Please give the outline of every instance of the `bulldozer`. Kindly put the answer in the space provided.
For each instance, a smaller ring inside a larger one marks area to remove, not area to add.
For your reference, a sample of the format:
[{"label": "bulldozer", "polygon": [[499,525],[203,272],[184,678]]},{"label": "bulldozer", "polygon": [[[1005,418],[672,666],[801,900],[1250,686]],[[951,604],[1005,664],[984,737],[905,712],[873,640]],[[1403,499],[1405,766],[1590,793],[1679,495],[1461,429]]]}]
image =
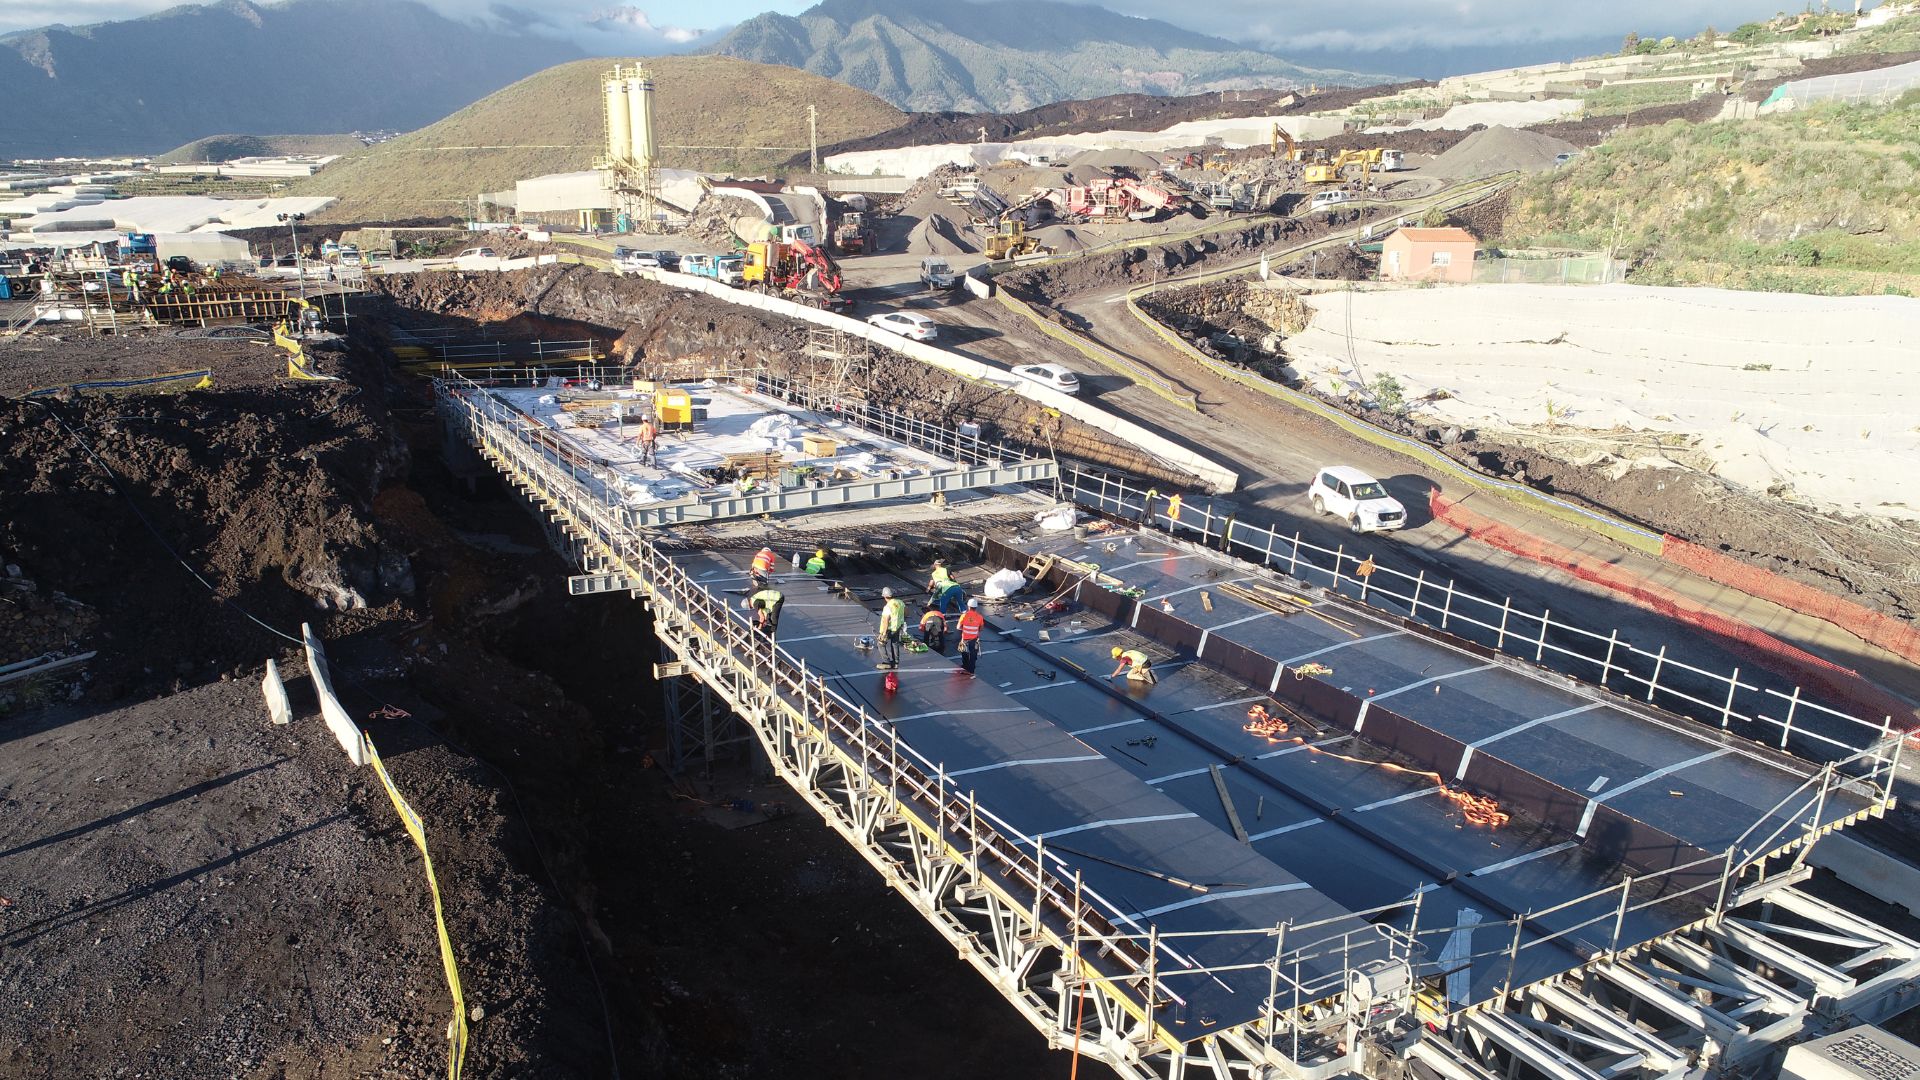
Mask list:
[{"label": "bulldozer", "polygon": [[1004,217],[994,233],[985,238],[984,253],[989,260],[1000,261],[1027,255],[1043,253],[1044,249],[1037,239],[1027,234],[1024,221],[1016,217]]}]

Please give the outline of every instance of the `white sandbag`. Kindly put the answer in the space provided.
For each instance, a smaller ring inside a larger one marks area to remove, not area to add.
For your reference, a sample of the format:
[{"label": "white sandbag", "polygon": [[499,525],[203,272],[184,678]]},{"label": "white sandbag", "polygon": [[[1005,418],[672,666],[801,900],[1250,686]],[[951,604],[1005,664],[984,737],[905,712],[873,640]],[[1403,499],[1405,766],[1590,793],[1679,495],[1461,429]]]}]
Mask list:
[{"label": "white sandbag", "polygon": [[1070,529],[1077,523],[1078,515],[1073,506],[1062,506],[1036,514],[1035,519],[1037,526],[1044,531],[1064,531]]},{"label": "white sandbag", "polygon": [[1023,589],[1027,583],[1025,578],[1020,572],[1010,569],[1002,569],[989,576],[982,588],[983,595],[990,599],[1002,599],[1013,595]]}]

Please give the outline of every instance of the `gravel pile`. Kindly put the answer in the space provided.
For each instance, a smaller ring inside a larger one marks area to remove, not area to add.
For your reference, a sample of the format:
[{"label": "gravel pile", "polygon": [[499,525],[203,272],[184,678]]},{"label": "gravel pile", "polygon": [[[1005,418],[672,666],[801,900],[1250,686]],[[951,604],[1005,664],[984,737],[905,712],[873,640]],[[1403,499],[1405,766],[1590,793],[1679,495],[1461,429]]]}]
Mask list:
[{"label": "gravel pile", "polygon": [[1422,168],[1422,174],[1457,180],[1471,180],[1510,171],[1538,172],[1554,169],[1556,155],[1567,152],[1577,152],[1579,148],[1572,143],[1533,131],[1503,127],[1491,127],[1471,134]]}]

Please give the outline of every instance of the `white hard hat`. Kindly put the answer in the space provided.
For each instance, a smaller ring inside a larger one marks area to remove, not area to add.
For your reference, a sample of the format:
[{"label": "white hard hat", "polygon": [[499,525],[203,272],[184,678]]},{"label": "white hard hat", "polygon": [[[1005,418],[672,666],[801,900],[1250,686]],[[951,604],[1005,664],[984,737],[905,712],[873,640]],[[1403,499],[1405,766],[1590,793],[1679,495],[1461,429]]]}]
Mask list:
[{"label": "white hard hat", "polygon": [[891,598],[893,595],[893,590],[889,587],[883,587],[881,596],[885,598]]},{"label": "white hard hat", "polygon": [[979,606],[979,601],[976,599],[970,599],[967,605],[969,609],[977,609]]}]

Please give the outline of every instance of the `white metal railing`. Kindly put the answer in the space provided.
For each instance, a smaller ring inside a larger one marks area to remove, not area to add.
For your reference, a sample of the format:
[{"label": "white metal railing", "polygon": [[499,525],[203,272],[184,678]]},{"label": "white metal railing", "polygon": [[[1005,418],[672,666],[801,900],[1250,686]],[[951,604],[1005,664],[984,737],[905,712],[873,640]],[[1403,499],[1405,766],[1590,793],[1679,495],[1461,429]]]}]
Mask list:
[{"label": "white metal railing", "polygon": [[[1499,651],[1543,665],[1551,658],[1561,669],[1610,689],[1617,684],[1646,700],[1751,736],[1768,733],[1763,741],[1822,760],[1851,755],[1894,734],[1891,715],[1872,721],[1810,701],[1798,685],[1788,692],[1742,680],[1739,667],[1724,675],[1679,660],[1664,644],[1652,651],[1635,646],[1616,629],[1604,634],[1552,618],[1550,608],[1537,613],[1518,608],[1510,597],[1495,601],[1419,572],[1410,574],[1340,547],[1330,549],[1305,540],[1298,529],[1290,534],[1215,512],[1211,504],[1182,506],[1177,521],[1167,515],[1173,493],[1138,487],[1121,478],[1068,466],[1062,469],[1060,485],[1078,503],[1103,512],[1164,528],[1331,590],[1373,605],[1396,604],[1411,618],[1462,637],[1475,637]],[[1692,677],[1693,687],[1681,685],[1682,676]]]}]

